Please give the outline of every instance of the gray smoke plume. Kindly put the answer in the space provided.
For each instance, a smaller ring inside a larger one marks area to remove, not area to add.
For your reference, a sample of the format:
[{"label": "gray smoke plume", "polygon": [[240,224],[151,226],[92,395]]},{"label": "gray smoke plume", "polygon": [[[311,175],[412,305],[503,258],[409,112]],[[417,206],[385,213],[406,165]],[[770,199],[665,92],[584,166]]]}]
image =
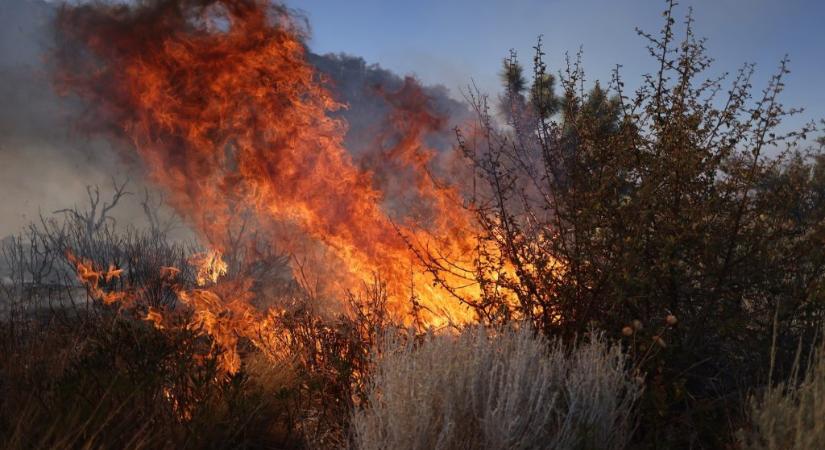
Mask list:
[{"label": "gray smoke plume", "polygon": [[[404,87],[405,78],[381,67],[377,64],[368,64],[363,58],[342,54],[335,54],[320,55],[310,54],[310,62],[322,73],[332,79],[331,88],[339,100],[347,104],[348,108],[340,112],[341,117],[349,123],[349,129],[345,142],[346,148],[356,155],[368,150],[371,138],[378,129],[385,128],[387,117],[392,107],[386,100],[384,93],[398,91]],[[452,130],[470,117],[469,110],[465,104],[450,97],[450,91],[445,86],[435,86],[423,86],[423,92],[429,99],[429,107],[432,112],[447,119],[442,130],[429,136],[426,143],[435,149],[446,152],[455,142]]]}]

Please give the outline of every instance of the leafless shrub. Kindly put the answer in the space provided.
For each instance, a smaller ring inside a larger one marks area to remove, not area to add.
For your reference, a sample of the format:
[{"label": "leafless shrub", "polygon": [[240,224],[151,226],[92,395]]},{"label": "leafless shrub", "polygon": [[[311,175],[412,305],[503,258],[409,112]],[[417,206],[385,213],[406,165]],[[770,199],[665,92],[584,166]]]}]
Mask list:
[{"label": "leafless shrub", "polygon": [[0,350],[5,356],[0,364],[0,447],[9,448],[168,448],[215,446],[245,447],[250,446],[297,445],[302,439],[285,417],[299,387],[291,360],[262,364],[251,354],[244,373],[227,381],[219,376],[214,359],[206,355],[211,344],[192,330],[160,330],[116,305],[103,305],[78,282],[76,268],[67,259],[68,253],[89,261],[97,267],[113,267],[123,271],[119,277],[100,281],[108,291],[132,289],[141,305],[174,308],[178,298],[163,275],[163,267],[176,267],[176,283],[194,285],[194,271],[187,259],[199,248],[192,244],[170,241],[157,220],[148,231],[116,224],[109,215],[125,192],[125,184],[117,184],[111,201],[102,201],[100,188],[89,187],[90,206],[61,211],[54,217],[43,216],[19,235],[3,242],[2,256],[9,275],[0,288]]},{"label": "leafless shrub", "polygon": [[331,314],[298,283],[289,280],[285,258],[253,234],[239,231],[233,236],[236,248],[227,249],[231,269],[222,283],[241,278],[250,280],[262,311],[273,305],[283,311],[271,324],[283,339],[278,343],[280,360],[262,356],[248,341],[238,344],[244,363],[241,371],[228,379],[218,373],[214,358],[209,356],[210,338],[188,328],[156,330],[137,310],[102,304],[78,282],[76,267],[66,259],[69,253],[99,269],[116,268],[123,271],[119,277],[99,280],[101,288],[111,292],[128,292],[137,308],[175,309],[179,299],[163,269],[174,268],[176,288],[195,287],[195,268],[189,263],[191,255],[202,250],[197,245],[169,240],[167,223],[154,212],[160,204],[146,196],[142,202],[149,220],[149,230],[116,223],[108,217],[126,188],[116,183],[112,199],[103,202],[101,189],[89,187],[90,205],[62,211],[54,217],[43,216],[18,236],[3,242],[2,257],[11,271],[0,288],[2,332],[0,349],[7,357],[0,365],[0,446],[11,448],[120,447],[178,448],[185,443],[191,446],[277,446],[325,448],[346,446],[349,412],[360,397],[373,341],[389,326],[384,285],[379,281],[349,295],[351,316]]}]

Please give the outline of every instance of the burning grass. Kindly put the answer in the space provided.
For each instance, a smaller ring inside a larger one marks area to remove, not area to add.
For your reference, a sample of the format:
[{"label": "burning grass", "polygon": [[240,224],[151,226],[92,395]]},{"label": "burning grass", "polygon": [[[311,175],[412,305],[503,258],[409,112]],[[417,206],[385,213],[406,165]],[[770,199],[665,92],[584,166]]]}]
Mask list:
[{"label": "burning grass", "polygon": [[[231,279],[204,279],[204,266],[221,267],[215,255],[204,255],[167,242],[161,235],[133,231],[119,235],[105,225],[89,236],[80,220],[61,224],[44,222],[44,228],[30,229],[44,239],[30,254],[54,257],[43,279],[66,276],[64,283],[47,285],[28,276],[4,287],[3,306],[14,304],[27,309],[6,317],[2,344],[6,357],[0,370],[2,441],[5,448],[250,448],[343,446],[346,442],[345,423],[365,370],[371,333],[383,326],[380,318],[365,312],[359,320],[325,315],[313,308],[311,299],[284,288],[277,311],[273,307],[267,316],[253,312],[245,301],[234,307],[228,296],[245,294],[251,287]],[[47,311],[34,310],[45,295],[48,301],[70,295],[75,303],[54,305]],[[352,298],[352,303],[366,308],[366,297]],[[155,270],[146,271],[145,262],[152,261]],[[31,270],[38,260],[27,260]],[[115,263],[99,262],[109,256]],[[370,292],[382,296],[380,287]]]},{"label": "burning grass", "polygon": [[[381,342],[406,342],[406,358],[427,358],[433,348],[452,348],[450,355],[432,355],[439,360],[451,359],[464,375],[488,373],[459,363],[464,358],[484,364],[473,348],[490,358],[504,358],[497,381],[480,379],[471,382],[475,389],[499,389],[502,382],[523,394],[527,377],[545,387],[552,385],[549,377],[510,373],[518,367],[529,369],[538,357],[545,369],[563,370],[554,363],[567,360],[562,345],[557,343],[552,357],[544,354],[548,343],[525,328],[522,332],[503,331],[501,337],[485,336],[483,329],[472,328],[454,338],[419,334],[394,321],[386,306],[386,286],[378,281],[347,298],[352,314],[333,317],[313,308],[313,300],[298,290],[281,291],[282,298],[265,315],[249,309],[245,299],[236,310],[230,296],[245,295],[260,287],[236,283],[218,255],[184,250],[156,234],[133,231],[120,236],[105,225],[88,236],[83,222],[72,218],[67,224],[44,223],[44,228],[32,228],[43,245],[33,253],[55,256],[51,270],[76,279],[62,288],[76,297],[74,306],[60,306],[46,315],[24,314],[10,320],[2,344],[7,355],[0,369],[2,443],[5,448],[333,448],[382,446],[381,440],[364,435],[368,415],[375,414],[381,389],[399,389],[398,382],[371,375],[385,373],[384,366],[397,349]],[[577,354],[592,364],[618,370],[614,375],[629,381],[618,346]],[[632,417],[632,404],[641,386],[631,381],[632,392],[614,412]],[[555,403],[536,405],[545,417],[552,405],[579,402],[566,394]],[[453,377],[430,369],[418,374],[437,383]],[[614,389],[607,379],[595,382],[609,398]],[[419,401],[415,401],[420,414],[442,414]],[[578,408],[576,413],[597,414],[596,404]],[[155,261],[156,271],[148,271],[137,261]],[[30,288],[27,295],[37,295],[38,283],[20,282]],[[553,385],[548,395],[555,396],[566,388]],[[352,414],[361,433],[349,431]],[[541,439],[526,428],[522,439]],[[99,255],[111,256],[118,263],[102,263]],[[570,371],[586,370],[571,361]],[[511,367],[508,355],[521,358]],[[461,392],[452,401],[462,405]],[[16,298],[20,305],[33,298]],[[413,419],[395,414],[395,420]],[[506,403],[513,399],[489,399]]]}]

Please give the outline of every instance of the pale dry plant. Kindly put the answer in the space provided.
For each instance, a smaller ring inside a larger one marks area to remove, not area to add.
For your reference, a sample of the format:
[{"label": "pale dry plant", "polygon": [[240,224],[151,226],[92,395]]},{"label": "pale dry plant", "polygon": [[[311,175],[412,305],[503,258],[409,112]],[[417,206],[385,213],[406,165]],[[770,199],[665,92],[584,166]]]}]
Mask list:
[{"label": "pale dry plant", "polygon": [[618,449],[626,447],[636,423],[635,404],[642,390],[626,370],[626,358],[618,345],[608,343],[601,334],[593,333],[576,345],[568,346],[559,341],[549,341],[526,326],[518,329],[489,330],[479,326],[467,329],[456,336],[429,335],[416,344],[411,338],[404,344],[389,338],[376,354],[375,369],[366,393],[366,406],[355,411],[352,421],[354,444],[358,449],[563,449],[586,448]]},{"label": "pale dry plant", "polygon": [[825,403],[825,341],[818,347],[801,379],[797,377],[799,364],[795,364],[789,380],[775,385],[768,386],[761,396],[753,398],[751,404],[750,426],[747,431],[743,431],[740,437],[746,448],[755,449],[811,450],[825,448]]}]

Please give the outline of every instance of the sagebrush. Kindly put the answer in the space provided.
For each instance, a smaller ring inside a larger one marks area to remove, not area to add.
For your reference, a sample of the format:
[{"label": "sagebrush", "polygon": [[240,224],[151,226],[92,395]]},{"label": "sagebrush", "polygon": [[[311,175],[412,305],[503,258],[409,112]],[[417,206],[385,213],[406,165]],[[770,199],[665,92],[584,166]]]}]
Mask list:
[{"label": "sagebrush", "polygon": [[635,405],[643,389],[627,369],[627,360],[618,345],[609,343],[598,333],[590,335],[572,349],[558,341],[548,341],[528,326],[517,329],[488,330],[482,327],[470,327],[457,336],[427,335],[419,343],[413,338],[402,344],[391,339],[381,347],[365,398],[366,407],[356,412],[351,425],[358,449],[569,449],[586,448],[623,449],[630,439],[636,422]]}]

